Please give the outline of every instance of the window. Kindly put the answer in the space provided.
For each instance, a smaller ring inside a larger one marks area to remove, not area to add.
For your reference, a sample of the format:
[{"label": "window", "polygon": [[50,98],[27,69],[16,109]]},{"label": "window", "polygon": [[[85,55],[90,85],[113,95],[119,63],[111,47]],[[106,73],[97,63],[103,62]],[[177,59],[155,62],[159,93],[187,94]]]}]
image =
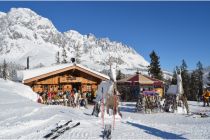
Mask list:
[{"label": "window", "polygon": [[91,85],[87,85],[87,91],[91,91]]},{"label": "window", "polygon": [[48,85],[43,85],[44,90],[48,90]]},{"label": "window", "polygon": [[62,90],[62,85],[59,85],[58,90]]}]

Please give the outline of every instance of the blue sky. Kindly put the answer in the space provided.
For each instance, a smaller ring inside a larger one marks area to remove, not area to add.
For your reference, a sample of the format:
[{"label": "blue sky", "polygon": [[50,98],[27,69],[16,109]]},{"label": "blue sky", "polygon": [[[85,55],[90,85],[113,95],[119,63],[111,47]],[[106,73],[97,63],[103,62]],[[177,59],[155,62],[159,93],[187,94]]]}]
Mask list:
[{"label": "blue sky", "polygon": [[83,34],[93,33],[97,37],[108,37],[112,40],[119,41],[132,47],[144,57],[148,61],[150,61],[149,55],[152,50],[155,50],[160,57],[161,67],[166,70],[172,71],[176,66],[181,64],[182,59],[186,60],[189,69],[194,69],[199,59],[205,67],[210,65],[210,2],[0,2],[0,11],[4,12],[8,12],[11,7],[23,7],[28,8],[45,17],[50,19],[59,31],[63,32],[71,29],[76,30]]}]

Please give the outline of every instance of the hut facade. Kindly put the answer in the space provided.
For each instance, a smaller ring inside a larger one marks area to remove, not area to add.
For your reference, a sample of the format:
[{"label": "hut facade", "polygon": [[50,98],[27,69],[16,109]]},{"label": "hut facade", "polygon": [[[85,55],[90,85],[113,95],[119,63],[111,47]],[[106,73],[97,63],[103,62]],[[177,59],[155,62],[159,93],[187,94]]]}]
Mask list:
[{"label": "hut facade", "polygon": [[97,88],[101,81],[105,80],[109,80],[108,76],[92,70],[88,68],[78,64],[61,64],[63,65],[58,65],[47,67],[40,68],[36,69],[32,69],[21,71],[18,72],[18,78],[23,84],[28,85],[32,88],[34,92],[56,92],[60,91],[64,92],[66,91],[70,91],[75,88],[76,89],[81,91],[82,92],[91,92],[93,95],[97,89]]}]

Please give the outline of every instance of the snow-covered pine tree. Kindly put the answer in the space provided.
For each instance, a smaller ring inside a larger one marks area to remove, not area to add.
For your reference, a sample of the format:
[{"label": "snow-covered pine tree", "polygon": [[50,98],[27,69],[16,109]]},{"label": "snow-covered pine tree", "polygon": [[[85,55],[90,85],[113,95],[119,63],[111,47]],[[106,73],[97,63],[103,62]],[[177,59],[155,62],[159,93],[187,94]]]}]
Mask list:
[{"label": "snow-covered pine tree", "polygon": [[60,64],[60,53],[59,50],[56,54],[55,58],[56,60],[56,64]]},{"label": "snow-covered pine tree", "polygon": [[171,84],[176,85],[177,83],[177,78],[176,71],[174,69],[173,74]]},{"label": "snow-covered pine tree", "polygon": [[191,74],[190,81],[190,96],[188,98],[189,100],[193,100],[194,101],[198,99],[198,88],[199,90],[198,81],[198,73],[195,71],[194,70]]},{"label": "snow-covered pine tree", "polygon": [[17,70],[21,70],[26,69],[24,67],[20,65],[13,62],[11,62],[7,64],[8,66],[7,65],[8,69],[8,73],[9,75],[8,79],[15,81],[17,80]]},{"label": "snow-covered pine tree", "polygon": [[67,54],[65,48],[63,46],[62,55],[62,62],[60,63],[64,63],[62,64],[67,63]]},{"label": "snow-covered pine tree", "polygon": [[190,84],[189,80],[190,82],[190,77],[189,73],[187,69],[188,68],[186,63],[185,60],[182,60],[182,65],[180,66],[181,70],[182,82],[183,84],[184,94],[187,98],[191,98],[189,97],[190,95],[190,85],[188,84]]},{"label": "snow-covered pine tree", "polygon": [[89,56],[90,60],[93,60],[94,56],[92,55],[94,54],[93,49],[93,45],[91,45],[93,44],[89,45]]},{"label": "snow-covered pine tree", "polygon": [[8,67],[8,66],[5,59],[4,59],[2,73],[2,77],[5,81],[6,80],[9,78]]},{"label": "snow-covered pine tree", "polygon": [[3,78],[3,73],[2,75],[3,69],[3,67],[1,63],[0,65],[0,78]]},{"label": "snow-covered pine tree", "polygon": [[81,49],[82,45],[78,43],[76,44],[75,45],[75,55],[76,63],[79,64],[81,63],[81,52],[82,54]]},{"label": "snow-covered pine tree", "polygon": [[157,79],[162,80],[163,78],[163,73],[162,73],[159,60],[161,58],[156,54],[157,53],[153,50],[150,55],[151,61],[149,66],[148,67],[148,73],[153,77]]},{"label": "snow-covered pine tree", "polygon": [[110,55],[109,55],[108,59],[105,60],[105,65],[108,65],[111,69],[112,64],[113,66],[114,61],[114,57]]},{"label": "snow-covered pine tree", "polygon": [[201,62],[199,61],[197,64],[197,70],[196,68],[198,83],[198,97],[201,97],[203,93],[203,67]]},{"label": "snow-covered pine tree", "polygon": [[[209,71],[207,78],[209,82],[210,80],[210,72]],[[210,82],[206,84],[209,86],[210,88]]]},{"label": "snow-covered pine tree", "polygon": [[123,57],[120,55],[119,54],[116,58],[116,69],[118,69],[118,66],[122,65],[124,62],[121,58]]},{"label": "snow-covered pine tree", "polygon": [[119,80],[124,78],[125,76],[121,71],[120,69],[117,74],[117,75],[116,79]]},{"label": "snow-covered pine tree", "polygon": [[12,69],[10,75],[10,79],[14,81],[17,80],[17,73],[16,69]]},{"label": "snow-covered pine tree", "polygon": [[177,76],[176,71],[179,72],[179,68],[180,67],[176,66],[173,72],[172,81],[171,79],[171,84],[176,85],[177,83]]}]

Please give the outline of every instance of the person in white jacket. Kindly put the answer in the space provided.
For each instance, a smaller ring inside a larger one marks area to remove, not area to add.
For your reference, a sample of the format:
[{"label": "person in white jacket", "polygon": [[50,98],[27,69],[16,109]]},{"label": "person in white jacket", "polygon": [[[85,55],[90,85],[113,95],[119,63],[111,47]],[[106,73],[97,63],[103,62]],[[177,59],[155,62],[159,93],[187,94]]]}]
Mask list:
[{"label": "person in white jacket", "polygon": [[79,104],[79,99],[81,98],[81,94],[79,89],[77,93],[77,90],[74,95],[74,102],[76,105],[77,107]]}]

